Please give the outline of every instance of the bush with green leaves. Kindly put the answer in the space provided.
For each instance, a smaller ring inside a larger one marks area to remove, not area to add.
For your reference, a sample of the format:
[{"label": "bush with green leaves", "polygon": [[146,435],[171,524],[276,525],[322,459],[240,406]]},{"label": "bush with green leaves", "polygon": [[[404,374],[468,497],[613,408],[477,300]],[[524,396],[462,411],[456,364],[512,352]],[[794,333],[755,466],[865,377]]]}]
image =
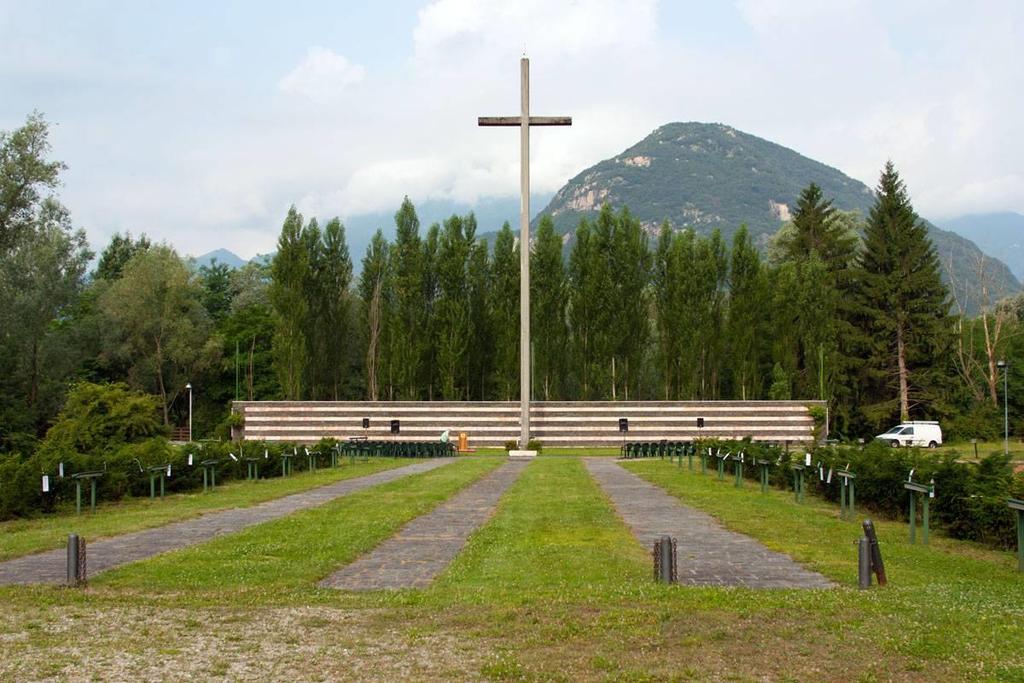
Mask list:
[{"label": "bush with green leaves", "polygon": [[[940,453],[929,449],[893,448],[878,440],[864,445],[831,445],[818,447],[808,451],[798,449],[788,452],[774,445],[748,441],[724,441],[706,440],[699,442],[699,448],[732,453],[744,452],[748,465],[744,470],[745,477],[755,480],[759,477],[758,468],[750,465],[758,459],[771,461],[771,484],[791,490],[794,476],[788,464],[801,460],[806,452],[811,453],[812,469],[805,477],[805,489],[827,500],[839,503],[840,480],[834,471],[847,468],[855,474],[856,503],[858,507],[895,519],[906,519],[909,495],[903,486],[913,468],[915,482],[935,482],[936,496],[931,502],[932,519],[952,537],[977,541],[1003,548],[1013,547],[1016,542],[1015,518],[1007,504],[1007,498],[1024,498],[1024,474],[1014,474],[1008,457],[1000,453],[991,454],[976,462],[960,461],[960,454],[953,452]],[[709,459],[709,470],[715,467],[714,461]]]}]

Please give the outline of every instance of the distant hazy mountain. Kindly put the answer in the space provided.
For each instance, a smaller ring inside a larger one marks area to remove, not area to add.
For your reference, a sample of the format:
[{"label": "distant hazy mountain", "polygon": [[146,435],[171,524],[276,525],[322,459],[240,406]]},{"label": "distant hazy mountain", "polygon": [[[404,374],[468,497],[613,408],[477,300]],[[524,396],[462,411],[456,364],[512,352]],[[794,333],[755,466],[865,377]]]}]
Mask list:
[{"label": "distant hazy mountain", "polygon": [[942,226],[974,242],[988,254],[996,254],[1004,261],[1019,280],[1024,280],[1024,215],[1011,212],[1004,213],[972,214],[941,222]]},{"label": "distant hazy mountain", "polygon": [[208,266],[215,260],[219,263],[225,264],[233,268],[238,268],[244,265],[246,261],[232,252],[226,249],[221,248],[209,252],[195,258],[196,267]]},{"label": "distant hazy mountain", "polygon": [[[813,180],[839,209],[867,212],[875,199],[871,188],[837,170],[785,147],[721,124],[690,123],[665,124],[624,152],[584,170],[562,187],[541,214],[550,214],[561,233],[571,232],[582,217],[593,218],[605,201],[616,208],[626,205],[653,235],[665,219],[676,229],[688,228],[706,234],[719,227],[728,239],[743,223],[747,225],[755,242],[763,247],[794,209],[798,194]],[[977,300],[972,279],[980,249],[968,239],[929,224],[930,234],[943,265],[951,264],[955,280],[969,290],[968,299]],[[989,271],[996,286],[1007,293],[1020,291],[1020,284],[1003,262],[992,259]]]}]

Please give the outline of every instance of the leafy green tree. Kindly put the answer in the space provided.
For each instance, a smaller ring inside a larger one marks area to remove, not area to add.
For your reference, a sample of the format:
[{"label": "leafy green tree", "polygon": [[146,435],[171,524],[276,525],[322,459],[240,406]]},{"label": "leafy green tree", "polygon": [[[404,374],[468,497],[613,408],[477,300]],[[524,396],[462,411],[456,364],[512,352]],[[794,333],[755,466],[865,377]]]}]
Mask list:
[{"label": "leafy green tree", "polygon": [[412,202],[406,196],[395,216],[396,234],[395,242],[390,251],[390,290],[394,300],[387,318],[383,323],[388,330],[389,340],[388,364],[392,371],[397,397],[406,400],[417,400],[423,395],[423,366],[429,337],[425,332],[427,324],[427,310],[424,265],[424,248],[419,233],[419,220]]},{"label": "leafy green tree", "polygon": [[566,277],[562,254],[562,239],[555,231],[551,218],[545,215],[540,220],[536,234],[536,239],[531,255],[530,278],[531,300],[531,338],[534,344],[533,363],[537,386],[533,388],[534,396],[546,401],[561,399],[564,394],[564,369],[566,365],[566,344],[567,338],[566,315]]},{"label": "leafy green tree", "polygon": [[57,188],[59,173],[67,167],[62,162],[46,160],[50,150],[48,125],[41,113],[35,112],[28,116],[25,124],[12,132],[0,131],[0,256],[6,255],[15,245],[20,235],[29,230],[38,219],[45,191]]},{"label": "leafy green tree", "polygon": [[130,384],[159,395],[164,423],[169,425],[171,405],[187,383],[214,364],[220,353],[221,341],[211,334],[212,326],[200,303],[201,288],[185,264],[171,248],[161,245],[138,254],[126,265],[122,278],[113,283],[101,294],[99,305],[108,322],[109,336],[107,353],[128,362]]},{"label": "leafy green tree", "polygon": [[582,218],[575,232],[576,241],[570,253],[568,268],[569,302],[568,317],[572,337],[571,346],[572,360],[571,365],[578,384],[577,396],[581,400],[593,399],[598,393],[601,364],[598,349],[601,324],[599,313],[601,309],[601,298],[608,293],[603,290],[604,282],[599,271],[600,257],[591,225]]},{"label": "leafy green tree", "polygon": [[908,421],[912,410],[923,414],[936,407],[944,355],[949,347],[949,295],[941,280],[938,260],[924,224],[915,213],[905,186],[892,163],[888,162],[882,172],[864,236],[864,248],[856,265],[857,300],[864,322],[863,343],[867,352],[865,366],[873,400],[864,409],[870,423],[881,424],[896,416]]},{"label": "leafy green tree", "polygon": [[497,399],[511,401],[518,396],[519,370],[519,305],[520,257],[514,234],[506,221],[496,237],[493,256],[491,286],[489,292],[490,326],[493,338],[493,361],[494,383]]},{"label": "leafy green tree", "polygon": [[311,265],[309,261],[309,253],[303,241],[303,218],[293,206],[289,209],[278,242],[278,250],[272,263],[272,281],[269,292],[270,302],[277,316],[276,330],[273,342],[274,364],[286,400],[297,400],[303,397],[303,380],[307,363],[305,327],[308,311],[305,289],[310,280]]},{"label": "leafy green tree", "polygon": [[445,221],[439,244],[437,259],[438,296],[434,312],[438,378],[442,397],[447,400],[460,400],[465,398],[465,365],[467,361],[470,336],[469,290],[467,272],[470,250],[475,238],[475,220],[454,215]]},{"label": "leafy green tree", "polygon": [[477,240],[471,245],[467,270],[469,333],[472,342],[468,348],[467,371],[467,398],[471,400],[484,400],[488,397],[493,379],[494,339],[490,323],[491,319],[487,307],[489,292],[491,285],[491,266],[488,256],[488,245],[486,240]]},{"label": "leafy green tree", "polygon": [[321,316],[309,325],[310,334],[320,338],[318,346],[321,354],[319,358],[322,390],[321,397],[339,401],[347,391],[346,385],[349,377],[348,359],[353,339],[348,323],[351,301],[352,263],[345,237],[345,230],[339,218],[333,218],[324,228],[319,267],[315,270],[317,283],[315,290],[320,300]]},{"label": "leafy green tree", "polygon": [[731,254],[731,266],[729,276],[729,298],[726,331],[732,375],[734,397],[743,400],[759,398],[763,366],[762,361],[765,351],[763,343],[767,329],[766,310],[766,285],[759,254],[751,242],[746,227],[742,226],[734,236]]},{"label": "leafy green tree", "polygon": [[128,261],[137,254],[148,249],[152,246],[150,241],[144,234],[133,241],[130,233],[121,234],[115,233],[107,247],[101,253],[94,275],[95,279],[113,281],[121,277],[124,268]]},{"label": "leafy green tree", "polygon": [[34,222],[19,234],[12,248],[0,262],[0,326],[5,331],[0,337],[0,416],[0,443],[7,442],[13,432],[37,433],[59,407],[67,378],[74,372],[76,364],[81,358],[72,327],[71,312],[83,289],[85,272],[91,256],[84,231],[73,229],[66,209],[49,197],[36,209]]},{"label": "leafy green tree", "polygon": [[431,225],[423,242],[423,281],[425,316],[426,321],[425,330],[428,341],[425,348],[422,370],[421,386],[426,386],[426,400],[433,400],[439,389],[440,381],[438,345],[436,341],[444,322],[439,315],[440,283],[440,273],[439,256],[441,240],[441,227],[436,223]]},{"label": "leafy green tree", "polygon": [[[646,234],[639,221],[624,207],[615,217],[612,237],[605,258],[610,267],[607,272],[609,279],[606,324],[609,332],[607,345],[613,352],[612,398],[617,398],[616,384],[621,384],[623,399],[639,398],[641,391],[640,381],[651,331],[649,297],[652,258]],[[603,224],[599,215],[598,226]]]},{"label": "leafy green tree", "polygon": [[392,280],[388,268],[394,264],[394,258],[389,259],[389,246],[381,230],[376,230],[363,259],[358,290],[361,306],[361,324],[366,336],[365,372],[366,376],[366,397],[372,401],[380,400],[382,387],[387,389],[388,398],[392,397],[389,367],[384,366],[384,351],[389,347],[392,328],[386,323],[391,318],[394,296],[391,286]]}]

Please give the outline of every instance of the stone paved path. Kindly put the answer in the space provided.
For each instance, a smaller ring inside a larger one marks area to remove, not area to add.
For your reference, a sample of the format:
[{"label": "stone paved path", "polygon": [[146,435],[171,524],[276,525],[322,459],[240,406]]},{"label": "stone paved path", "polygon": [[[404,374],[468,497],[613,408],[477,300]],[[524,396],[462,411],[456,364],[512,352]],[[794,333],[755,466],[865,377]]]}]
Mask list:
[{"label": "stone paved path", "polygon": [[752,538],[726,529],[710,515],[684,505],[676,498],[623,468],[610,458],[586,458],[585,463],[591,474],[611,499],[620,515],[646,550],[650,551],[655,540],[665,534],[677,539],[678,583],[690,585],[741,586],[753,588],[830,588],[833,584],[823,576],[804,568],[785,555],[769,550]]},{"label": "stone paved path", "polygon": [[322,581],[321,586],[354,591],[426,587],[446,568],[464,546],[469,536],[491,516],[502,494],[516,480],[528,463],[521,461],[510,461],[440,505],[435,510],[411,521],[394,536],[384,542],[370,553],[359,558]]},{"label": "stone paved path", "polygon": [[[337,482],[307,491],[290,495],[253,506],[209,513],[197,518],[94,542],[87,540],[87,571],[89,577],[121,565],[204,542],[218,536],[236,532],[251,526],[283,517],[298,511],[320,506],[337,498],[408,476],[426,472],[454,462],[454,458],[438,458]],[[66,581],[66,549],[62,548],[10,560],[0,563],[0,585],[49,583],[60,584]]]}]

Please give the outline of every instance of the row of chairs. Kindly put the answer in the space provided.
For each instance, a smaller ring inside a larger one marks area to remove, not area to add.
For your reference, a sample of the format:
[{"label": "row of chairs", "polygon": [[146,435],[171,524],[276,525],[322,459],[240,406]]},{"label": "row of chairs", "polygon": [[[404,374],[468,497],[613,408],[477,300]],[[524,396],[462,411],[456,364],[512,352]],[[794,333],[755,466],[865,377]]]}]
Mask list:
[{"label": "row of chairs", "polygon": [[380,441],[352,440],[339,445],[341,456],[361,458],[378,457],[407,458],[429,458],[454,456],[456,452],[455,444],[448,442],[431,441],[426,442]]},{"label": "row of chairs", "polygon": [[656,457],[663,458],[669,458],[685,456],[689,453],[696,453],[696,445],[691,442],[661,440],[656,442],[625,442],[620,449],[620,456],[627,459]]}]

